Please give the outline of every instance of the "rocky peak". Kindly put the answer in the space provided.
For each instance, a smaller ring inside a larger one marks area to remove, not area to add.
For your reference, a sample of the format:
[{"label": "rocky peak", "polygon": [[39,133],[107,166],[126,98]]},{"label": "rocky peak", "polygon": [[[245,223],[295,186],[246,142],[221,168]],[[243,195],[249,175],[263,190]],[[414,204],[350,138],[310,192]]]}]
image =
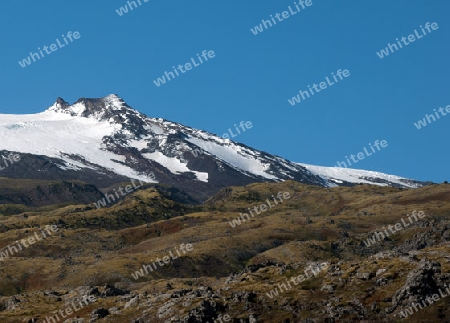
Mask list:
[{"label": "rocky peak", "polygon": [[132,108],[128,106],[126,102],[116,94],[111,94],[102,98],[81,98],[71,105],[63,99],[58,97],[55,103],[46,111],[69,114],[73,116],[87,117],[92,117],[99,120],[103,120],[112,118],[115,119],[121,115],[125,115],[132,111],[135,112]]},{"label": "rocky peak", "polygon": [[56,100],[55,104],[53,105],[57,108],[62,109],[64,109],[71,105],[70,104],[60,97],[59,96]]}]

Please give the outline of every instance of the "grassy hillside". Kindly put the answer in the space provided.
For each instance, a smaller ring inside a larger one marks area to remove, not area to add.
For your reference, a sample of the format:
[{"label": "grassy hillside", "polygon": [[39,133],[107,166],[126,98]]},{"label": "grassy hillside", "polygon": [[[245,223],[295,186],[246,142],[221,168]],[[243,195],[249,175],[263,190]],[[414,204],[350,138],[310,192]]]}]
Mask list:
[{"label": "grassy hillside", "polygon": [[[70,316],[89,317],[92,311],[101,308],[109,312],[100,322],[130,322],[139,318],[144,322],[167,322],[174,316],[173,322],[212,322],[219,314],[228,315],[236,322],[241,319],[269,322],[315,322],[379,321],[391,322],[400,321],[398,313],[420,298],[449,283],[450,184],[435,185],[413,190],[363,185],[352,187],[322,188],[289,181],[280,183],[262,183],[224,189],[201,205],[184,204],[179,192],[173,200],[168,192],[152,188],[134,192],[118,204],[98,209],[91,205],[69,205],[47,210],[43,209],[0,218],[0,249],[33,235],[46,225],[53,224],[59,228],[56,233],[0,261],[0,310],[0,322],[20,322],[24,319],[41,318],[63,308],[67,299],[78,290],[98,290],[98,301]],[[424,212],[425,217],[368,247],[364,242],[375,233],[406,219],[415,210]],[[192,244],[193,250],[135,280],[132,275],[143,266],[178,250],[181,244]],[[407,318],[411,322],[449,317],[448,306],[449,296]],[[327,269],[274,297],[266,294],[318,263],[327,263]],[[229,224],[242,213],[273,200],[279,192],[288,192],[290,198],[253,217],[241,219],[241,224],[233,227]],[[127,292],[123,295],[111,295],[108,284]]]}]

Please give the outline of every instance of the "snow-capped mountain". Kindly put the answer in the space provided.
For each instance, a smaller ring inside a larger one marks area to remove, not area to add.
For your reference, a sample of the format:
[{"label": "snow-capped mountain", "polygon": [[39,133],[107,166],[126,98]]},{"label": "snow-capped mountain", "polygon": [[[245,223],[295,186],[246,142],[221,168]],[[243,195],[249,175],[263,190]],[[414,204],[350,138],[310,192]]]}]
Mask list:
[{"label": "snow-capped mountain", "polygon": [[322,167],[296,163],[246,146],[201,130],[195,129],[159,118],[150,118],[128,106],[119,96],[113,94],[99,99],[91,99],[81,98],[72,105],[60,98],[49,108],[42,113],[26,115],[0,115],[0,150],[4,156],[13,151],[20,154],[22,160],[0,171],[0,176],[17,178],[56,179],[79,179],[103,187],[130,179],[167,184],[184,190],[201,200],[210,196],[224,186],[235,185],[243,185],[257,181],[278,181],[291,179],[309,184],[314,184],[326,187],[364,183],[402,187],[418,187],[428,184],[421,182],[375,172],[331,167]]}]

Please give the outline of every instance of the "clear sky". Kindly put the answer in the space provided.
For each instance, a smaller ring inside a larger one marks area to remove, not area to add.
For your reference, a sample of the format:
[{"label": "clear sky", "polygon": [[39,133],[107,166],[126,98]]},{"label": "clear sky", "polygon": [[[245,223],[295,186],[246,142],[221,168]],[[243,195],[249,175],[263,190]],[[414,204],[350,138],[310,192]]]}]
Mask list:
[{"label": "clear sky", "polygon": [[[197,0],[183,1],[140,0],[142,5],[120,16],[115,11],[128,3],[124,0],[93,1],[84,0],[70,1],[52,0],[40,1],[23,0],[2,2],[1,19],[2,58],[0,62],[0,80],[3,93],[0,113],[38,113],[49,107],[59,96],[72,103],[81,97],[102,97],[115,92],[134,108],[152,117],[160,117],[221,135],[239,121],[252,121],[253,128],[233,139],[249,146],[299,162],[323,166],[333,166],[347,156],[361,152],[376,140],[387,140],[387,147],[357,163],[354,168],[378,171],[421,180],[443,181],[450,180],[448,139],[450,126],[450,116],[443,116],[418,130],[413,123],[450,104],[448,85],[450,38],[450,2],[446,0],[416,1],[406,0],[348,1],[312,0],[312,5],[298,12],[294,4],[296,0],[224,1]],[[152,82],[173,66],[186,63],[204,50],[213,50],[216,56],[159,87]],[[348,69],[350,76],[293,106],[287,102],[302,90],[324,81],[339,69]],[[62,35],[69,31],[78,31],[81,37],[24,68],[17,63],[33,52],[55,43],[57,37],[64,46]],[[376,53],[403,36],[413,35],[415,30],[423,37],[382,59]],[[249,30],[279,12],[289,11],[289,5],[297,13],[256,35]],[[423,36],[420,25],[436,22],[439,28]]]}]

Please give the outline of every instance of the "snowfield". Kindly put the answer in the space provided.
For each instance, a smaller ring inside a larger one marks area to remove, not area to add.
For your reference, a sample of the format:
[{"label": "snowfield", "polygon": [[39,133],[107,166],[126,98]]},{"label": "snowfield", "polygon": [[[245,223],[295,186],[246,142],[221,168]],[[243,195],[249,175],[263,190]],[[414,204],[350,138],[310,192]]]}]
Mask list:
[{"label": "snowfield", "polygon": [[[119,134],[121,147],[135,147],[142,157],[162,165],[173,174],[194,173],[198,181],[207,182],[210,177],[208,172],[190,170],[183,154],[202,149],[215,159],[248,176],[277,181],[292,179],[300,173],[311,178],[314,183],[330,187],[341,185],[345,182],[352,183],[365,183],[383,186],[395,184],[405,187],[418,187],[422,185],[400,177],[376,172],[344,168],[316,166],[291,162],[280,157],[270,155],[209,133],[158,118],[149,118],[128,106],[120,97],[113,94],[94,102],[101,102],[100,109],[91,103],[81,100],[71,105],[59,98],[52,106],[42,113],[23,115],[14,115],[0,114],[0,150],[5,150],[46,156],[63,160],[65,164],[57,166],[62,169],[79,170],[85,168],[95,169],[95,166],[85,164],[70,157],[71,155],[80,156],[88,162],[108,169],[120,175],[146,182],[156,182],[152,176],[138,172],[126,164],[126,158],[107,149],[104,138]],[[179,140],[167,147],[169,136],[181,135]],[[153,144],[153,150],[144,151],[149,143]],[[135,128],[140,126],[140,134]],[[117,117],[122,121],[116,122]]]}]

